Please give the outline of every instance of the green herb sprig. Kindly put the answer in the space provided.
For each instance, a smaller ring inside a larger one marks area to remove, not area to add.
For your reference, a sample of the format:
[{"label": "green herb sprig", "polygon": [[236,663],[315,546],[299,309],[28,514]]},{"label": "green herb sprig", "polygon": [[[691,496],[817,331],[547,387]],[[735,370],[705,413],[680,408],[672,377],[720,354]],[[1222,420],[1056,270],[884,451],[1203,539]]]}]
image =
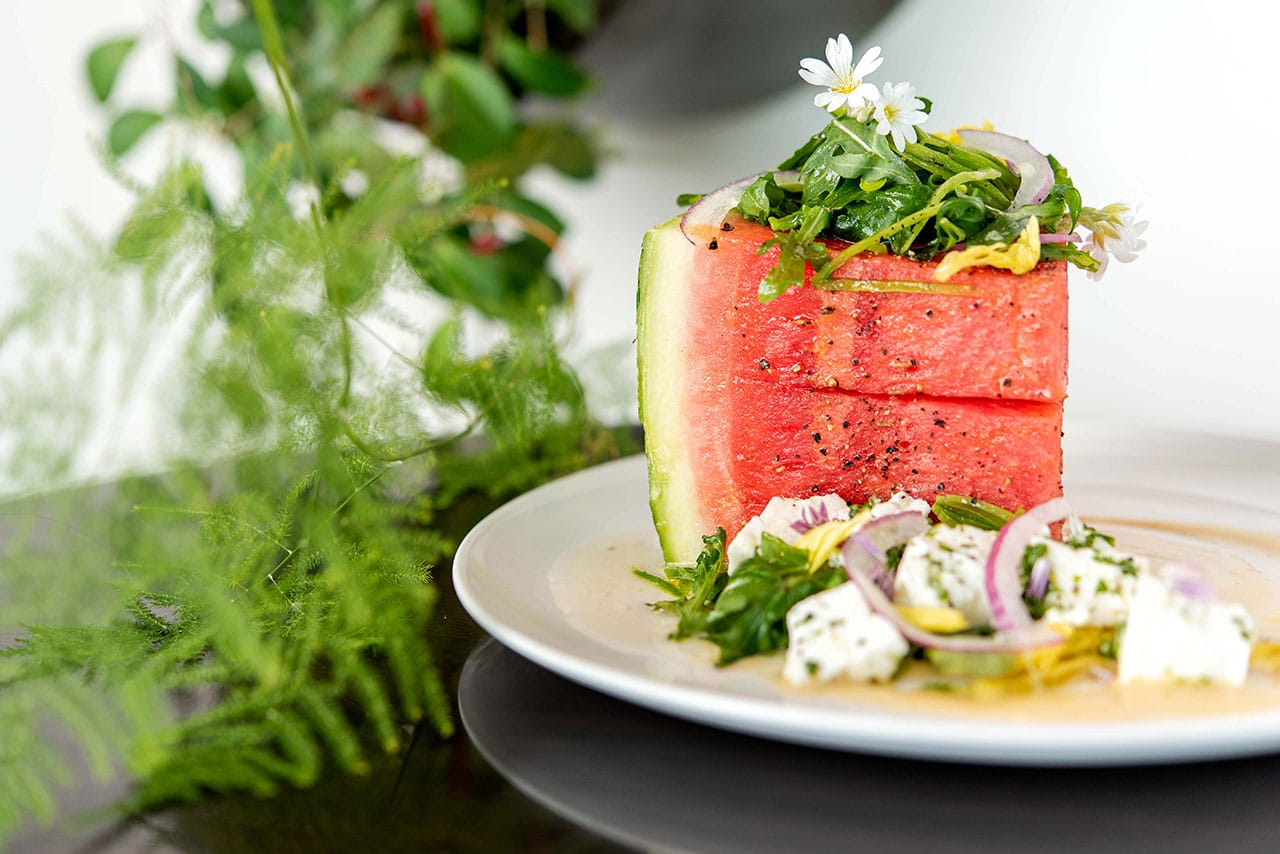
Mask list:
[{"label": "green herb sprig", "polygon": [[843,570],[829,565],[811,574],[808,569],[809,551],[789,545],[768,533],[764,534],[759,549],[729,576],[725,546],[725,532],[721,528],[713,535],[704,537],[704,548],[693,567],[667,566],[665,580],[636,569],[636,574],[669,593],[674,589],[682,598],[656,603],[656,609],[677,613],[680,618],[672,638],[679,640],[702,637],[720,647],[719,664],[724,666],[747,656],[772,653],[787,648],[786,612],[798,601],[847,580]]}]

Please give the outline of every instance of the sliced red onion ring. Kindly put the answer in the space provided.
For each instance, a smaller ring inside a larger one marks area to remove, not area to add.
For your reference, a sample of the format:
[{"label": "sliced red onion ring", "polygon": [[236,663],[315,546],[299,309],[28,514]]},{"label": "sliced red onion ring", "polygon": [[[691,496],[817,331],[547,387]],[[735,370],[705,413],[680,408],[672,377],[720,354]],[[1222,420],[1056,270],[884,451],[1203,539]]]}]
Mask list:
[{"label": "sliced red onion ring", "polygon": [[882,517],[867,523],[856,535],[845,542],[842,551],[846,573],[863,594],[874,611],[891,622],[906,639],[918,646],[960,653],[984,653],[1019,652],[1063,642],[1064,638],[1044,624],[1033,624],[1017,631],[995,636],[961,635],[941,635],[924,630],[905,619],[896,609],[878,579],[891,578],[883,559],[887,549],[927,530],[928,524],[925,515],[908,511]]},{"label": "sliced red onion ring", "polygon": [[1027,140],[996,132],[972,129],[963,129],[956,131],[965,145],[1003,159],[1012,171],[1020,177],[1020,186],[1008,210],[1014,210],[1028,204],[1038,204],[1047,197],[1052,188],[1054,180],[1053,170],[1047,158],[1032,146]]},{"label": "sliced red onion ring", "polygon": [[1042,244],[1055,244],[1076,243],[1081,242],[1081,237],[1075,232],[1069,233],[1041,233],[1040,240]]},{"label": "sliced red onion ring", "polygon": [[1071,508],[1064,498],[1059,497],[1039,505],[1012,519],[999,532],[986,561],[984,583],[991,610],[993,623],[998,632],[1008,632],[1028,628],[1033,622],[1022,600],[1022,587],[1019,570],[1021,558],[1030,540],[1043,527],[1071,515]]},{"label": "sliced red onion ring", "polygon": [[886,597],[892,597],[893,577],[886,565],[886,553],[889,548],[907,541],[929,529],[926,514],[910,511],[904,511],[876,518],[864,524],[842,547],[842,555],[847,573],[853,568],[867,575],[883,592]]},{"label": "sliced red onion ring", "polygon": [[[707,194],[689,208],[681,219],[680,228],[686,239],[692,244],[697,245],[698,241],[693,237],[692,231],[706,225],[718,231],[730,210],[736,206],[746,188],[764,173],[758,173],[733,182]],[[801,179],[800,172],[795,170],[780,170],[773,172],[775,183],[790,185],[799,183]]]},{"label": "sliced red onion ring", "polygon": [[809,530],[831,521],[826,504],[821,504],[816,507],[806,506],[802,508],[799,518],[791,524],[791,528],[798,533],[803,534]]},{"label": "sliced red onion ring", "polygon": [[1043,623],[1035,623],[1022,629],[995,635],[941,635],[924,630],[904,618],[873,579],[860,568],[850,569],[846,566],[850,579],[864,595],[870,607],[878,614],[891,622],[906,639],[917,646],[959,653],[1014,653],[1062,643],[1065,638]]}]

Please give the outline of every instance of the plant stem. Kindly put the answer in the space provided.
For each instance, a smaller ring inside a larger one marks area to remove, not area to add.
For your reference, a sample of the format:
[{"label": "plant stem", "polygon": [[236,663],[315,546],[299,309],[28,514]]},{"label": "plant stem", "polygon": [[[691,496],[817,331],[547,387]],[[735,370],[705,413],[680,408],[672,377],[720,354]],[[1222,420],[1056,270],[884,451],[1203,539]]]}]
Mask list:
[{"label": "plant stem", "polygon": [[[990,169],[956,173],[946,180],[936,189],[931,197],[927,207],[938,205],[951,193],[967,183],[987,180],[999,177],[998,171]],[[905,247],[910,247],[916,240],[923,228],[927,220],[920,220],[913,229],[910,236],[905,243]]]},{"label": "plant stem", "polygon": [[920,222],[926,221],[939,212],[941,204],[934,204],[924,208],[849,246],[828,261],[817,274],[819,279],[827,279],[836,270],[855,255],[877,246],[883,238],[891,236],[901,230]]},{"label": "plant stem", "polygon": [[[314,158],[293,97],[286,65],[283,43],[271,0],[252,0],[253,9],[263,38],[264,51],[285,104],[293,136],[303,162],[304,171],[315,186],[319,189],[319,177]],[[318,216],[317,205],[313,205],[313,216]]]}]

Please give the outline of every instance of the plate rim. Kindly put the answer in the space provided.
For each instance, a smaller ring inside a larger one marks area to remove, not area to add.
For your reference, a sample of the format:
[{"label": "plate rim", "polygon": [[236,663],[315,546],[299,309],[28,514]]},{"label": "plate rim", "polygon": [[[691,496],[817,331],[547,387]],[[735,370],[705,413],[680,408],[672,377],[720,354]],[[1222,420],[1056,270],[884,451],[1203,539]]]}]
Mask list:
[{"label": "plate rim", "polygon": [[[648,475],[644,456],[637,454],[574,472],[515,498],[490,513],[469,532],[458,547],[453,564],[453,584],[462,606],[485,631],[516,653],[569,680],[629,703],[691,722],[769,739],[827,749],[914,759],[996,765],[1056,767],[1092,767],[1170,763],[1260,755],[1280,751],[1280,708],[1198,717],[1083,722],[987,720],[876,709],[854,703],[844,707],[780,703],[776,699],[730,694],[711,686],[677,684],[655,676],[597,662],[539,638],[525,626],[510,625],[494,614],[472,584],[476,549],[513,517],[565,493],[589,494],[616,479]],[[577,539],[562,546],[562,551],[582,541]],[[788,725],[778,726],[780,711]]]}]

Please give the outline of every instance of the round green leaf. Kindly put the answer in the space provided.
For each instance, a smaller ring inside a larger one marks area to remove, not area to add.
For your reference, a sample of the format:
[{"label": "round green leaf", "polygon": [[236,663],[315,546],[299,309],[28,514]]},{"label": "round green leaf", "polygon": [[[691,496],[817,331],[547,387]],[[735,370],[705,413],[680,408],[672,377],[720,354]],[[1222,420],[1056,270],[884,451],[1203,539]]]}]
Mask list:
[{"label": "round green leaf", "polygon": [[115,156],[121,156],[134,146],[140,138],[161,121],[162,117],[157,113],[148,111],[134,110],[123,113],[113,121],[108,132],[107,143],[110,153]]},{"label": "round green leaf", "polygon": [[524,40],[507,31],[499,42],[498,55],[502,68],[526,89],[563,97],[579,94],[587,87],[588,76],[566,56],[549,50],[533,51]]},{"label": "round green leaf", "polygon": [[512,138],[516,125],[515,103],[506,86],[494,70],[471,56],[449,51],[440,56],[425,73],[421,82],[421,90],[427,106],[432,139],[441,148],[464,162],[473,162],[501,150]]},{"label": "round green leaf", "polygon": [[588,33],[594,26],[597,15],[597,0],[546,0],[546,8],[558,16],[569,28],[578,33]]},{"label": "round green leaf", "polygon": [[129,37],[110,40],[97,45],[87,56],[87,74],[94,97],[100,102],[105,102],[110,95],[122,65],[136,43],[136,38]]}]

